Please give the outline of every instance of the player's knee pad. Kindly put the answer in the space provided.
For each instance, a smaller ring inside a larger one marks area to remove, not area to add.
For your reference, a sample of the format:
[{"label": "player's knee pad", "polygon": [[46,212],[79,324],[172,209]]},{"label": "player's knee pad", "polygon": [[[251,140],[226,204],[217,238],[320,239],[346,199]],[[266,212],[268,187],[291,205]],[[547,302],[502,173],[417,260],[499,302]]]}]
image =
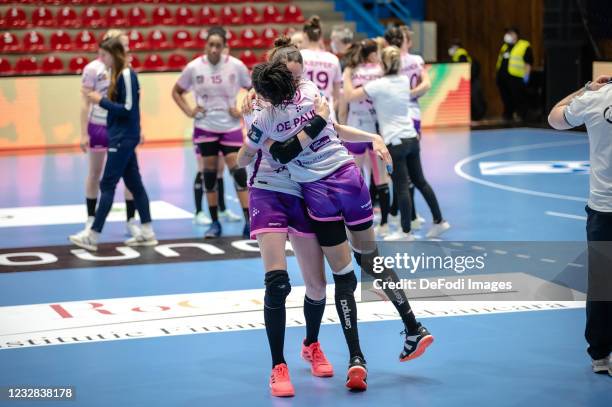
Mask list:
[{"label": "player's knee pad", "polygon": [[233,167],[233,168],[229,170],[230,173],[234,179],[235,186],[237,191],[242,191],[246,190],[247,186],[247,176],[246,169],[244,168]]},{"label": "player's knee pad", "polygon": [[289,277],[287,271],[283,270],[276,270],[265,273],[265,290],[264,303],[267,308],[278,308],[283,306],[287,297],[291,291],[291,287]]},{"label": "player's knee pad", "polygon": [[345,227],[343,221],[334,221],[324,222],[311,219],[314,231],[321,246],[324,247],[332,247],[344,243],[347,239]]},{"label": "player's knee pad", "polygon": [[194,189],[201,190],[203,185],[202,184],[203,181],[202,176],[202,172],[197,172],[197,173],[194,180]]},{"label": "player's knee pad", "polygon": [[[380,277],[380,275],[384,270],[384,265],[378,264],[376,258],[380,258],[379,253],[377,247],[374,251],[367,253],[355,253],[355,258],[360,266],[362,271],[366,274],[373,277]],[[357,260],[358,254],[359,256],[359,260]]]},{"label": "player's knee pad", "polygon": [[217,183],[217,171],[215,170],[204,170],[203,175],[204,185],[206,192],[214,192],[216,191]]},{"label": "player's knee pad", "polygon": [[352,295],[355,291],[357,287],[357,281],[356,276],[354,272],[349,272],[351,273],[341,275],[333,274],[334,281],[335,285],[335,295]]}]

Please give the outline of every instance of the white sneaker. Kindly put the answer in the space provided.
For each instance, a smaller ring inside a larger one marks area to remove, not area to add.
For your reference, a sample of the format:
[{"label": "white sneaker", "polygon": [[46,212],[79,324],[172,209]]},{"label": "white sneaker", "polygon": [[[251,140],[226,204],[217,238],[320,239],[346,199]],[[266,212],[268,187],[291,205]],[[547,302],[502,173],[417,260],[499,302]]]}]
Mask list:
[{"label": "white sneaker", "polygon": [[126,246],[154,246],[158,244],[158,242],[154,233],[146,234],[148,233],[141,233],[129,239],[124,242]]},{"label": "white sneaker", "polygon": [[211,223],[211,219],[202,211],[199,211],[194,217],[193,223],[197,225],[207,225]]},{"label": "white sneaker", "polygon": [[397,231],[388,235],[383,238],[384,241],[414,241],[416,240],[415,236],[411,233],[405,233],[402,231]]},{"label": "white sneaker", "polygon": [[95,218],[94,216],[89,216],[87,219],[85,226],[85,228],[86,230],[91,229],[92,226],[94,222]]},{"label": "white sneaker", "polygon": [[98,234],[90,229],[88,228],[76,234],[68,236],[71,242],[79,247],[92,251],[97,251]]},{"label": "white sneaker", "polygon": [[426,235],[427,238],[434,238],[438,237],[451,228],[450,224],[446,221],[442,221],[441,223],[437,224],[433,224],[433,225]]},{"label": "white sneaker", "polygon": [[609,357],[605,358],[596,360],[592,360],[592,368],[594,373],[602,373],[607,371],[608,373],[612,375],[612,363]]},{"label": "white sneaker", "polygon": [[127,231],[130,236],[134,237],[140,234],[141,234],[141,232],[138,221],[134,218],[131,218],[126,224]]},{"label": "white sneaker", "polygon": [[416,218],[417,219],[412,220],[411,223],[411,230],[420,230],[425,222],[426,221],[421,215],[417,213]]},{"label": "white sneaker", "polygon": [[224,220],[228,222],[238,222],[243,220],[242,216],[236,214],[229,209],[227,209],[224,211],[219,212],[219,218]]},{"label": "white sneaker", "polygon": [[382,225],[377,225],[374,229],[376,236],[380,237],[384,237],[388,235],[389,233],[389,226],[387,222],[386,224]]}]

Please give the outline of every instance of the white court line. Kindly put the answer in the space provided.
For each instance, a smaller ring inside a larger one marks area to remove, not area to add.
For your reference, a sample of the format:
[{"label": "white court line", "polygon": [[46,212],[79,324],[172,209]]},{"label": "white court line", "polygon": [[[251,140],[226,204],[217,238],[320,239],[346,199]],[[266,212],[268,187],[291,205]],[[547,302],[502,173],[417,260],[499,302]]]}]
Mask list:
[{"label": "white court line", "polygon": [[583,140],[579,141],[551,142],[496,149],[466,157],[455,164],[454,170],[457,175],[465,179],[479,184],[498,189],[535,196],[558,199],[581,202],[587,202],[587,198],[560,194],[550,193],[514,187],[485,180],[472,176],[463,171],[463,167],[467,164],[475,160],[500,154],[514,152],[554,147],[576,145],[589,143],[586,141]]},{"label": "white court line", "polygon": [[585,221],[587,220],[587,216],[576,215],[558,212],[550,211],[546,211],[545,214],[549,216],[559,217],[563,218],[570,219]]}]

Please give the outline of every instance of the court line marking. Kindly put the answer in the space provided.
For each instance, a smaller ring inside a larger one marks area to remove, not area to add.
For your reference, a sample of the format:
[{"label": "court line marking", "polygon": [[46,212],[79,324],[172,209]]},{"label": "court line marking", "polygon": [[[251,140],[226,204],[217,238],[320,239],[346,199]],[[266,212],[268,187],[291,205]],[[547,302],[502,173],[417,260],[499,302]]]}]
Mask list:
[{"label": "court line marking", "polygon": [[512,192],[541,197],[581,202],[587,202],[587,198],[561,194],[550,193],[522,188],[514,187],[489,181],[467,174],[463,169],[465,165],[479,159],[506,153],[539,149],[554,147],[558,147],[585,144],[589,141],[581,140],[579,141],[550,142],[503,148],[486,151],[481,153],[469,156],[461,160],[455,164],[454,169],[455,173],[460,177],[472,182],[486,186],[507,191]]},{"label": "court line marking", "polygon": [[576,220],[585,221],[587,220],[587,217],[585,216],[570,214],[552,211],[545,211],[545,215],[563,218]]}]

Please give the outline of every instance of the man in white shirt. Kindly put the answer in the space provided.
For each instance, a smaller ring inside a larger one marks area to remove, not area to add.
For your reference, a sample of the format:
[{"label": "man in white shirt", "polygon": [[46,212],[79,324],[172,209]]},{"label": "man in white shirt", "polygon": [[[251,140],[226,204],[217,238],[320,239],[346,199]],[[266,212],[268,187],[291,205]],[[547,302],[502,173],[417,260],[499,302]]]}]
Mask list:
[{"label": "man in white shirt", "polygon": [[594,83],[589,82],[585,87],[562,100],[552,110],[548,119],[553,128],[560,130],[586,125],[590,146],[589,154],[591,167],[589,200],[586,209],[588,215],[587,226],[589,280],[586,311],[587,317],[585,336],[589,345],[588,352],[592,359],[593,371],[598,374],[608,372],[612,377],[612,195],[612,76],[600,76]]}]

